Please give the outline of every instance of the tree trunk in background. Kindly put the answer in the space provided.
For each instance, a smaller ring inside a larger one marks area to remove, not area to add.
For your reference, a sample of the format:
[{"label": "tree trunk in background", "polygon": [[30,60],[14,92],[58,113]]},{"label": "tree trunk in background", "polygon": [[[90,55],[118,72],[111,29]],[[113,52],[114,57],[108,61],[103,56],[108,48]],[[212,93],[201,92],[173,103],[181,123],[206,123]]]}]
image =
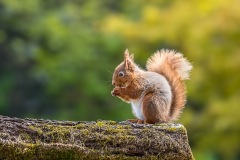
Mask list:
[{"label": "tree trunk in background", "polygon": [[186,129],[180,124],[166,124],[146,125],[134,124],[127,122],[104,121],[90,122],[85,122],[59,121],[53,120],[8,118],[10,117],[0,116],[0,159],[17,159],[22,160],[31,159],[50,159],[48,160],[57,159],[182,159],[193,159],[193,158],[189,144]]}]

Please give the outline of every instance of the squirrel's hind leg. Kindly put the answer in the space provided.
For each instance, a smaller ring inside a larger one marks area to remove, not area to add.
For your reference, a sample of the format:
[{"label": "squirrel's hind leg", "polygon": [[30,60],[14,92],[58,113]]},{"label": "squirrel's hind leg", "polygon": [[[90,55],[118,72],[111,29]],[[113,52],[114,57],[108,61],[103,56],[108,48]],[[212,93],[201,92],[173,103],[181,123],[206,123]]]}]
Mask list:
[{"label": "squirrel's hind leg", "polygon": [[155,123],[167,122],[169,117],[167,112],[167,108],[166,105],[162,99],[159,99],[159,96],[156,96],[152,93],[146,94],[143,100],[142,106],[142,110],[145,120],[144,118],[144,123],[154,124]]}]

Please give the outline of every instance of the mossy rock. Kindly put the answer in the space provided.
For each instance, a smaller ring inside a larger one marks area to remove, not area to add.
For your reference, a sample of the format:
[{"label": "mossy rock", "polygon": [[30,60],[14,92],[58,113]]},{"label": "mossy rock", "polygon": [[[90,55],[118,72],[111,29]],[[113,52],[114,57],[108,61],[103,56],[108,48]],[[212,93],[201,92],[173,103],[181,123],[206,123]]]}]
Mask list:
[{"label": "mossy rock", "polygon": [[61,121],[37,119],[23,119],[0,116],[0,159],[7,159],[11,160],[18,159],[30,160],[41,159],[47,160],[62,159],[125,159],[175,159],[188,160],[193,158],[189,144],[186,130],[184,126],[180,124],[165,124],[147,125],[135,124],[127,122],[103,121],[102,120],[90,122],[81,122]]}]

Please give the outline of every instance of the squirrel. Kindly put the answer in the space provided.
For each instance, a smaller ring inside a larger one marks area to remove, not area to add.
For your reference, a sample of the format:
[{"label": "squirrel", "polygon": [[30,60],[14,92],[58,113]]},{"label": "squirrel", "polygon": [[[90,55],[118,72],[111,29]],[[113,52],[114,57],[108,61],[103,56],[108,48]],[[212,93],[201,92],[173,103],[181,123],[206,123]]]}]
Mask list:
[{"label": "squirrel", "polygon": [[133,54],[130,55],[128,50],[125,51],[124,56],[124,61],[117,66],[113,74],[112,80],[112,84],[114,87],[113,91],[111,91],[112,96],[116,96],[129,103],[131,103],[132,109],[133,114],[136,116],[137,120],[128,120],[131,122],[143,124],[144,123],[152,124],[157,123],[165,123],[174,121],[178,119],[183,108],[186,102],[186,88],[183,80],[189,79],[189,72],[191,71],[192,67],[191,63],[180,53],[172,50],[166,50],[162,49],[162,50],[155,52],[147,61],[146,66],[147,70],[143,70],[134,62],[134,58]]}]

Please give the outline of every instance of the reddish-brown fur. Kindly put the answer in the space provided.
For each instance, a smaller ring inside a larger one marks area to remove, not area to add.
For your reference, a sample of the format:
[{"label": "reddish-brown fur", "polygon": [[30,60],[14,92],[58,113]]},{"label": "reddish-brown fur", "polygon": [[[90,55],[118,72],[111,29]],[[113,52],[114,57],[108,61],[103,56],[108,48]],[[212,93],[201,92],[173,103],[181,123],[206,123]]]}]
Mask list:
[{"label": "reddish-brown fur", "polygon": [[186,90],[185,86],[184,81],[185,80],[189,78],[189,73],[192,68],[192,65],[184,58],[183,57],[181,53],[177,53],[173,51],[167,50],[160,50],[162,51],[155,53],[152,57],[151,56],[147,62],[147,69],[150,71],[156,72],[160,74],[164,75],[170,84],[171,87],[173,100],[171,106],[170,115],[172,120],[177,120],[180,115],[181,111],[184,106],[186,102]]},{"label": "reddish-brown fur", "polygon": [[[186,99],[186,95],[185,86],[183,80],[187,79],[190,71],[192,67],[190,63],[179,53],[175,53],[174,51],[163,50],[156,53],[147,61],[147,69],[152,72],[155,72],[165,77],[171,87],[171,98],[172,96],[171,104],[168,103],[169,99],[165,97],[159,92],[154,90],[154,86],[157,84],[150,84],[150,91],[146,90],[145,85],[148,85],[146,79],[150,78],[148,76],[144,76],[147,72],[138,68],[138,66],[134,63],[133,56],[129,55],[128,51],[125,52],[124,62],[123,62],[116,68],[114,73],[112,82],[115,87],[113,91],[112,90],[112,95],[119,97],[125,101],[130,102],[136,101],[141,103],[141,108],[144,119],[140,119],[133,122],[142,123],[146,123],[167,122],[175,120],[179,117],[181,110],[184,107]],[[121,71],[125,76],[118,76]],[[141,95],[146,92],[148,94]],[[142,96],[143,100],[139,100]],[[148,73],[148,74],[152,75],[152,73]]]},{"label": "reddish-brown fur", "polygon": [[[150,93],[145,96],[144,95],[143,103],[142,107],[143,113],[145,117],[144,123],[150,123],[150,124],[158,122],[167,122],[169,121],[169,117],[167,111],[155,106],[159,106],[157,104],[162,102],[157,96],[151,93]],[[160,118],[161,116],[161,120]]]}]

